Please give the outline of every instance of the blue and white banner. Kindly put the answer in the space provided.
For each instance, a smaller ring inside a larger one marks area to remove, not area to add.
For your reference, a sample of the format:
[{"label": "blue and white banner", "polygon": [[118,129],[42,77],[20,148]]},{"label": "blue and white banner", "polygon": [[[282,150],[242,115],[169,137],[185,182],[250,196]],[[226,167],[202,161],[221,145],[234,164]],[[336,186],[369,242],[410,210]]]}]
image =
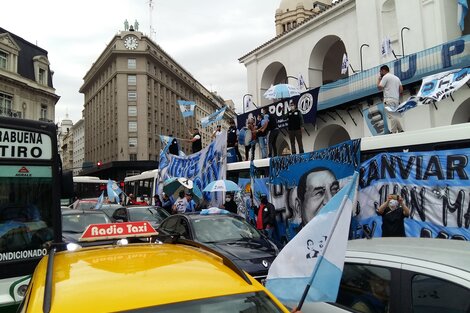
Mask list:
[{"label": "blue and white banner", "polygon": [[[223,132],[213,140],[207,147],[196,153],[185,156],[178,156],[170,154],[168,152],[161,154],[159,167],[161,175],[158,186],[158,193],[162,194],[163,183],[166,179],[174,177],[183,177],[191,179],[196,186],[202,191],[210,182],[221,179],[225,179],[226,175],[226,144],[227,140],[226,132]],[[205,199],[209,201],[212,205],[217,206],[222,204],[222,200],[221,193],[204,193]]]},{"label": "blue and white banner", "polygon": [[213,123],[221,120],[223,117],[227,107],[226,106],[209,115],[201,119],[201,124],[204,128]]},{"label": "blue and white banner", "polygon": [[390,132],[388,125],[387,117],[383,103],[379,103],[374,106],[364,109],[363,112],[364,119],[368,128],[373,136],[389,134]]},{"label": "blue and white banner", "polygon": [[377,216],[376,211],[381,204],[385,202],[389,194],[398,194],[403,198],[411,212],[410,218],[405,219],[406,236],[439,237],[463,235],[469,240],[468,230],[470,226],[470,149],[451,150],[424,152],[390,153],[380,154],[360,165],[360,189],[355,217],[355,237],[359,237],[357,231],[365,231],[360,237],[380,235],[381,218]]},{"label": "blue and white banner", "polygon": [[108,199],[112,202],[114,202],[116,198],[116,202],[119,202],[119,197],[121,193],[124,193],[122,191],[115,181],[113,181],[110,179],[108,179],[107,187],[107,191]]},{"label": "blue and white banner", "polygon": [[177,101],[180,107],[180,109],[184,118],[194,116],[194,112],[196,104],[194,101],[178,100]]},{"label": "blue and white banner", "polygon": [[295,306],[301,299],[305,289],[309,287],[305,301],[310,302],[328,301],[332,302],[336,301],[344,263],[353,203],[357,189],[358,175],[356,171],[351,181],[326,204],[320,211],[281,251],[274,261],[269,270],[266,282],[266,286],[281,302]]},{"label": "blue and white banner", "polygon": [[454,92],[465,84],[470,78],[470,67],[465,68],[442,72],[424,78],[420,89],[417,95],[418,98],[431,99],[429,100],[439,101],[450,96]]}]

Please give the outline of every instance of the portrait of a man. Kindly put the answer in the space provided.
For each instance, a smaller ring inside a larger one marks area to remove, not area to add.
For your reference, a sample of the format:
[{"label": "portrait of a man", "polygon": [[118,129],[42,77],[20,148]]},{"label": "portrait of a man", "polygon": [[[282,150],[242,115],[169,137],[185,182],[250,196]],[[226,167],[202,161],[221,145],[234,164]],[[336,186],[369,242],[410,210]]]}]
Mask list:
[{"label": "portrait of a man", "polygon": [[300,178],[297,190],[297,197],[300,203],[302,222],[303,225],[307,224],[318,212],[339,190],[339,183],[334,173],[330,169],[323,167],[317,167],[303,174]]}]

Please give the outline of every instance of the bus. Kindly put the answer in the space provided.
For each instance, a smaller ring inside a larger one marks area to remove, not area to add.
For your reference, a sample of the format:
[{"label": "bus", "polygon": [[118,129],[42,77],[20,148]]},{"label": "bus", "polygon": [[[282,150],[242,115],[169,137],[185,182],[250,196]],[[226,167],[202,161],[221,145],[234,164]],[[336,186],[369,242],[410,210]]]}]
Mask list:
[{"label": "bus", "polygon": [[156,190],[159,177],[159,172],[158,168],[153,170],[145,171],[140,174],[126,177],[124,180],[124,193],[127,195],[131,194],[131,193],[135,195],[137,201],[145,201],[148,203],[153,200],[153,196],[158,192]]},{"label": "bus", "polygon": [[106,191],[108,180],[103,180],[98,177],[90,176],[74,176],[73,178],[74,192],[74,196],[79,199],[94,198],[98,198],[104,190]]},{"label": "bus", "polygon": [[[463,123],[448,126],[444,126],[404,132],[385,135],[361,138],[360,154],[361,162],[365,161],[380,153],[387,152],[408,152],[431,151],[466,148],[470,148],[470,123]],[[227,163],[227,179],[237,182],[238,178],[250,178],[250,161],[243,161],[245,162]],[[256,168],[256,177],[269,177],[269,158],[253,160]]]},{"label": "bus", "polygon": [[72,193],[72,176],[62,176],[62,169],[57,144],[57,129],[55,124],[51,123],[14,118],[0,117],[0,294],[0,307],[2,312],[14,312],[19,303],[23,298],[32,274],[40,259],[47,254],[52,244],[62,243],[61,226],[61,213],[60,202],[61,196],[69,197]]}]

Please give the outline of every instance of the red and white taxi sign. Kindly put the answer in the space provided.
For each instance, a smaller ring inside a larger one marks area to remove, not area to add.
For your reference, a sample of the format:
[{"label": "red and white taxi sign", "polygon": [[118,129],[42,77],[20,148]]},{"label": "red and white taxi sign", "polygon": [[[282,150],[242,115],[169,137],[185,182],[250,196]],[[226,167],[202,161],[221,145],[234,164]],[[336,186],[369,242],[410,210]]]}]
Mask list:
[{"label": "red and white taxi sign", "polygon": [[133,237],[147,237],[159,234],[151,225],[148,221],[140,221],[138,222],[125,222],[121,223],[101,224],[90,224],[79,239],[81,241],[93,241],[109,239],[113,239]]}]

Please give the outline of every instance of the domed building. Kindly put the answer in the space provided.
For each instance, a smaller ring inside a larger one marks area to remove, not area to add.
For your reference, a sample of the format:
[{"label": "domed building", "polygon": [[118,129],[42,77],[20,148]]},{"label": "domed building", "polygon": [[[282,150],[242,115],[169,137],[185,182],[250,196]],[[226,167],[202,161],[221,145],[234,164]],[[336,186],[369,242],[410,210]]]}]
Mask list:
[{"label": "domed building", "polygon": [[317,1],[309,0],[282,0],[279,7],[276,11],[275,18],[276,31],[276,35],[279,35],[292,29],[307,19],[311,16],[315,15],[324,10],[332,3],[332,0],[321,0]]}]

